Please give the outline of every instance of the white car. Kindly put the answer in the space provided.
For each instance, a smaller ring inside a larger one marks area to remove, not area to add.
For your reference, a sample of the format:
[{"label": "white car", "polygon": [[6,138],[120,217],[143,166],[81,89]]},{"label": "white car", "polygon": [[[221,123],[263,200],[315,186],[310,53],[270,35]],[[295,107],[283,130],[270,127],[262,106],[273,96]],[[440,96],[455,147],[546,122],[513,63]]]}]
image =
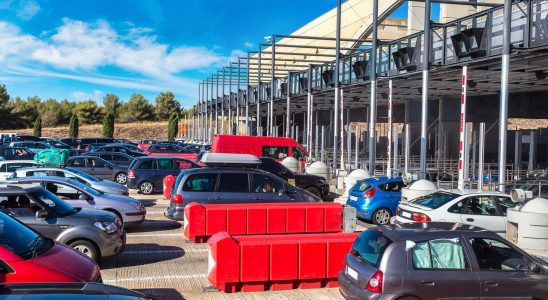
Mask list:
[{"label": "white car", "polygon": [[517,202],[513,202],[509,195],[497,192],[479,192],[476,190],[450,190],[446,191],[440,190],[440,191],[414,199],[406,203],[400,203],[397,209],[395,223],[397,224],[415,222],[442,222],[461,223],[478,226],[500,234],[506,233],[506,210],[517,205]]},{"label": "white car", "polygon": [[0,163],[0,181],[5,181],[10,175],[16,171],[21,168],[29,167],[33,167],[37,165],[36,164],[35,162],[31,160],[1,160]]},{"label": "white car", "polygon": [[8,145],[11,147],[24,147],[35,153],[37,153],[43,150],[48,149],[55,149],[55,147],[51,145],[44,142],[26,141],[22,141],[18,142],[12,142]]}]

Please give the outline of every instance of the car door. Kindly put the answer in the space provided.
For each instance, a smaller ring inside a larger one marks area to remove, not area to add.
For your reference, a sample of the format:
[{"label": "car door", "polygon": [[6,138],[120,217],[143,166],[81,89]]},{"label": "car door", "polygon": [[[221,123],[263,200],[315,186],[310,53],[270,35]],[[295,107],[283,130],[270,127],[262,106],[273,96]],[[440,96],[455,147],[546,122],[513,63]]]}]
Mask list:
[{"label": "car door", "polygon": [[271,203],[280,202],[293,202],[297,200],[297,195],[291,192],[288,192],[285,182],[279,179],[264,173],[252,173],[252,184],[253,202]]},{"label": "car door", "polygon": [[392,215],[394,215],[396,211],[397,205],[399,204],[401,197],[401,189],[403,186],[403,181],[390,181],[386,183],[379,186],[382,191],[383,191],[384,199],[382,198],[377,199],[380,201],[384,200],[386,203],[382,206],[387,206],[391,211]]},{"label": "car door", "polygon": [[467,204],[461,215],[461,222],[467,224],[484,228],[500,234],[505,232],[505,222],[504,217],[500,216],[495,202],[492,196],[486,195],[473,195],[468,198]]},{"label": "car door", "polygon": [[101,159],[95,158],[88,158],[87,161],[87,165],[89,170],[89,174],[99,178],[106,179],[111,179],[113,178],[112,169],[107,166]]},{"label": "car door", "polygon": [[163,186],[163,181],[165,177],[169,175],[173,175],[174,171],[174,160],[171,158],[159,158],[154,160],[156,160],[156,176],[153,176],[151,179],[154,185],[154,186],[159,187]]},{"label": "car door", "polygon": [[481,299],[545,299],[548,294],[548,278],[545,272],[531,269],[532,259],[501,238],[500,239],[477,237],[471,237],[469,241],[469,246],[474,254],[475,262],[481,286]]},{"label": "car door", "polygon": [[217,187],[215,191],[214,198],[214,203],[249,203],[253,202],[253,194],[248,191],[250,191],[249,184],[249,177],[247,172],[239,172],[236,171],[232,172],[221,172],[219,176]]}]

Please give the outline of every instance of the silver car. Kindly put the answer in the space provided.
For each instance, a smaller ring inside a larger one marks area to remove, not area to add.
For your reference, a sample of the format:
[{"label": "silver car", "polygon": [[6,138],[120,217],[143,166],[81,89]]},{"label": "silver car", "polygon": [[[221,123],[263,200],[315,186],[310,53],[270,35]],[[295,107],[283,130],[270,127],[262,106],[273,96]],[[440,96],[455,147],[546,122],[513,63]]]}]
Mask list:
[{"label": "silver car", "polygon": [[129,191],[127,187],[112,181],[100,179],[75,169],[70,168],[50,167],[30,167],[28,168],[20,168],[6,179],[10,180],[14,178],[20,178],[32,176],[49,176],[64,177],[76,180],[77,181],[88,186],[105,193],[129,196]]},{"label": "silver car", "polygon": [[139,201],[127,196],[110,194],[98,191],[73,179],[58,177],[50,177],[30,176],[32,177],[17,178],[7,181],[6,184],[25,185],[41,185],[54,194],[74,207],[99,209],[109,211],[114,213],[123,221],[124,227],[129,227],[137,225],[144,221],[146,212],[146,208]]}]

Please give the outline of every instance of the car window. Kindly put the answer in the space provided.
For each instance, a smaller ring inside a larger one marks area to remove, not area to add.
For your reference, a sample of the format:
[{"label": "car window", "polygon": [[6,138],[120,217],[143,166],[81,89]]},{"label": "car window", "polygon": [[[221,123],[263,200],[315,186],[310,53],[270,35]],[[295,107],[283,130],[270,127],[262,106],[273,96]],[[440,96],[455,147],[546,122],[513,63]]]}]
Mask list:
[{"label": "car window", "polygon": [[99,157],[105,160],[109,161],[113,160],[113,156],[109,154],[103,154],[99,155]]},{"label": "car window", "polygon": [[296,147],[292,147],[292,156],[298,160],[304,159],[306,158],[305,154],[301,149]]},{"label": "car window", "polygon": [[284,183],[272,177],[262,174],[253,174],[253,184],[252,191],[256,193],[281,193],[284,189]]},{"label": "car window", "polygon": [[362,261],[363,261],[377,268],[378,268],[382,259],[384,253],[387,248],[393,241],[383,235],[380,231],[369,229],[360,234],[356,239],[353,245],[350,253]]},{"label": "car window", "polygon": [[157,159],[157,165],[159,170],[173,170],[174,167],[172,159]]},{"label": "car window", "polygon": [[193,166],[191,162],[183,160],[176,160],[174,166],[174,170],[182,170],[192,168]]},{"label": "car window", "polygon": [[276,159],[283,159],[287,157],[288,155],[288,147],[272,146],[263,146],[262,149],[262,156],[266,157],[270,157]]},{"label": "car window", "polygon": [[495,198],[499,204],[500,207],[504,215],[506,215],[507,209],[515,207],[517,204],[517,202],[512,201],[511,198],[502,196],[497,196]]},{"label": "car window", "polygon": [[86,164],[85,158],[75,158],[70,162],[70,166],[77,167],[85,167],[85,162]]},{"label": "car window", "polygon": [[32,167],[35,165],[32,163],[11,163],[3,166],[3,167],[6,166],[6,171],[2,170],[2,172],[15,172],[17,169],[22,168],[28,167]]},{"label": "car window", "polygon": [[459,214],[463,213],[463,211],[466,205],[467,199],[466,199],[459,201],[453,205],[448,209],[448,212],[452,213],[456,213]]},{"label": "car window", "polygon": [[459,197],[460,195],[446,192],[437,192],[431,194],[414,199],[409,202],[411,203],[419,205],[433,209],[436,209],[444,205],[455,198]]},{"label": "car window", "polygon": [[154,169],[154,160],[152,159],[146,159],[148,160],[143,160],[140,165],[139,165],[137,169],[146,170]]},{"label": "car window", "polygon": [[7,164],[3,164],[5,165],[0,166],[0,172],[7,172]]},{"label": "car window", "polygon": [[385,191],[386,192],[401,192],[401,188],[402,188],[399,182],[390,182],[380,185],[381,190]]},{"label": "car window", "polygon": [[247,173],[220,173],[219,183],[217,188],[217,192],[224,193],[222,192],[243,193],[249,193],[249,182]]},{"label": "car window", "polygon": [[103,168],[105,167],[105,163],[103,161],[96,159],[90,159],[90,166],[93,167],[99,168]]},{"label": "car window", "polygon": [[416,269],[442,269],[461,270],[468,269],[468,265],[465,256],[463,247],[458,239],[438,239],[434,240],[426,241],[415,244],[412,249],[412,257],[413,267]]},{"label": "car window", "polygon": [[[32,248],[28,245],[32,245],[36,239],[40,237],[39,235],[27,227],[20,224],[15,220],[0,212],[0,244],[23,259],[27,259],[32,258],[33,254]],[[8,196],[12,198],[17,196]]]},{"label": "car window", "polygon": [[124,161],[130,161],[130,158],[126,156],[122,155],[113,155],[113,160]]},{"label": "car window", "polygon": [[352,188],[351,192],[356,192],[361,193],[359,192],[364,192],[370,188],[371,186],[368,182],[364,181],[358,181]]},{"label": "car window", "polygon": [[507,245],[503,242],[495,239],[474,238],[470,239],[471,246],[476,257],[481,271],[490,270],[515,271],[522,271],[527,269],[527,264],[524,256],[520,253]]},{"label": "car window", "polygon": [[493,200],[490,196],[473,196],[468,198],[468,202],[466,208],[462,211],[466,214],[479,215],[493,215],[491,216],[497,215],[496,207]]},{"label": "car window", "polygon": [[218,175],[217,173],[205,173],[203,174],[194,174],[190,175],[184,183],[182,190],[188,192],[214,192]]},{"label": "car window", "polygon": [[286,171],[288,170],[281,164],[274,160],[268,159],[264,159],[260,165],[260,169],[261,169],[273,174],[279,174]]}]

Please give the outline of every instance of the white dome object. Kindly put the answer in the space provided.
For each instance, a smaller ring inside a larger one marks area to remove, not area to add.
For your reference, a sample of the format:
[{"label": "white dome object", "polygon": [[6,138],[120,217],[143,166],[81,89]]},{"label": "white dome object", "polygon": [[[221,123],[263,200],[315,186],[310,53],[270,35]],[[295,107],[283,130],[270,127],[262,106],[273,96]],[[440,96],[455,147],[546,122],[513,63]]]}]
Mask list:
[{"label": "white dome object", "polygon": [[299,172],[300,170],[300,165],[299,161],[295,158],[291,156],[284,158],[281,163],[290,170],[294,172]]},{"label": "white dome object", "polygon": [[355,185],[358,180],[366,179],[367,178],[371,178],[370,174],[365,170],[361,169],[356,169],[344,178],[344,182],[345,190],[342,196],[343,198],[347,198],[349,194],[349,190]]},{"label": "white dome object", "polygon": [[411,184],[410,186],[402,188],[401,202],[405,203],[416,198],[430,194],[435,192],[438,190],[435,184],[425,179],[421,179]]},{"label": "white dome object", "polygon": [[520,210],[521,212],[525,212],[543,214],[548,214],[548,199],[542,198],[535,198],[524,203]]},{"label": "white dome object", "polygon": [[421,180],[416,181],[409,186],[408,189],[412,190],[421,191],[426,191],[437,190],[437,186],[432,182],[425,179],[421,179]]},{"label": "white dome object", "polygon": [[535,198],[507,210],[506,239],[518,245],[520,248],[530,250],[538,250],[545,251],[548,247],[548,200],[544,198]]},{"label": "white dome object", "polygon": [[313,163],[310,166],[306,167],[306,168],[305,172],[312,175],[316,175],[324,178],[329,181],[329,170],[328,166],[324,163],[320,161],[318,161]]}]

